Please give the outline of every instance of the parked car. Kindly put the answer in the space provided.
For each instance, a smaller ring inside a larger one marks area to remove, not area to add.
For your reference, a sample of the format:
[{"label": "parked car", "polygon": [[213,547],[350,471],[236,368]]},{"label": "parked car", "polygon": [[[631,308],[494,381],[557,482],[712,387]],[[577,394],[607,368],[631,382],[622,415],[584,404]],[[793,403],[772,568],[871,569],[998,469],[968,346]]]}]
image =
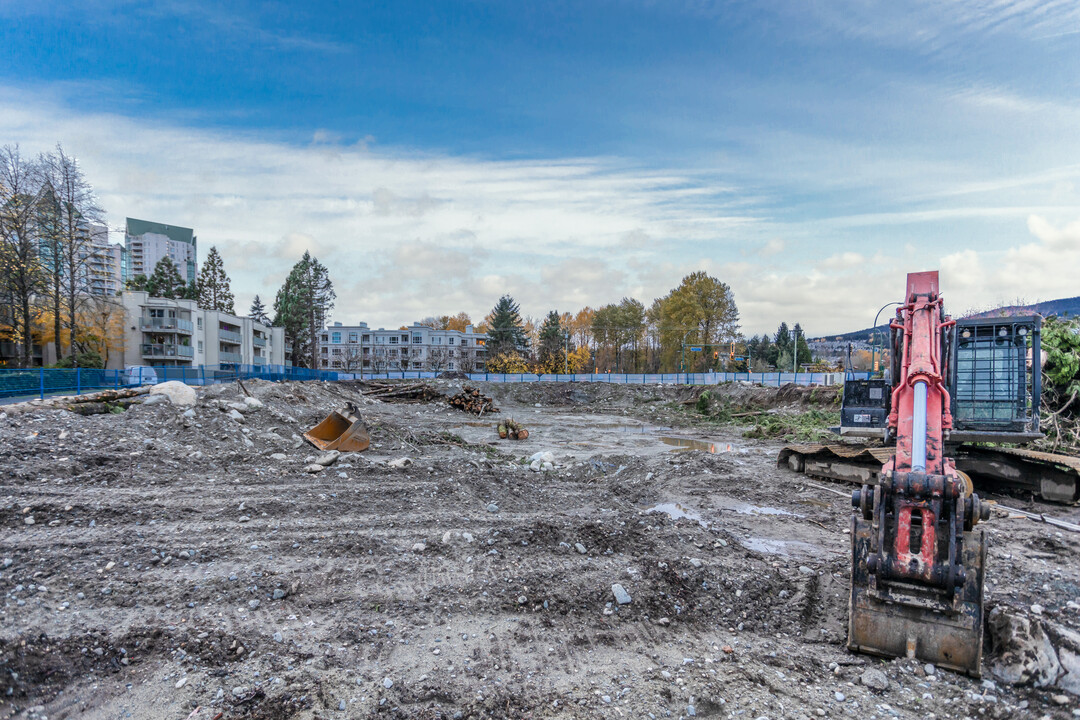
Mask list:
[{"label": "parked car", "polygon": [[132,365],[125,368],[124,375],[124,384],[129,386],[136,385],[152,385],[158,383],[157,373],[153,367],[147,366]]}]

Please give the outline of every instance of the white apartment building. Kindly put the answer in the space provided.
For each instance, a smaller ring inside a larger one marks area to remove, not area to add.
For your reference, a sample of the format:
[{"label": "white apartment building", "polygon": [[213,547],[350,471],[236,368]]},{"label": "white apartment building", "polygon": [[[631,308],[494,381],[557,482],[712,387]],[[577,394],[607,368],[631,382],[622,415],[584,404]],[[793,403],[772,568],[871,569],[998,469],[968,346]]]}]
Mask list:
[{"label": "white apartment building", "polygon": [[429,371],[485,372],[487,334],[476,333],[471,325],[463,332],[455,330],[437,330],[415,323],[410,327],[396,330],[370,329],[366,322],[347,326],[337,322],[319,332],[319,369],[339,370],[344,372]]},{"label": "white apartment building", "polygon": [[123,367],[133,365],[169,366],[234,365],[289,365],[283,328],[267,326],[250,318],[198,308],[196,301],[153,297],[142,291],[125,291],[120,298],[125,311],[123,352],[110,357],[109,367]]},{"label": "white apartment building", "polygon": [[123,246],[117,243],[110,244],[108,240],[108,228],[100,225],[91,225],[90,230],[90,243],[85,261],[86,283],[87,291],[93,295],[114,296],[122,290],[122,268]]},{"label": "white apartment building", "polygon": [[192,229],[130,218],[126,219],[123,280],[126,281],[140,274],[149,277],[153,272],[158,262],[167,255],[177,267],[185,283],[196,278],[196,261],[197,239]]}]

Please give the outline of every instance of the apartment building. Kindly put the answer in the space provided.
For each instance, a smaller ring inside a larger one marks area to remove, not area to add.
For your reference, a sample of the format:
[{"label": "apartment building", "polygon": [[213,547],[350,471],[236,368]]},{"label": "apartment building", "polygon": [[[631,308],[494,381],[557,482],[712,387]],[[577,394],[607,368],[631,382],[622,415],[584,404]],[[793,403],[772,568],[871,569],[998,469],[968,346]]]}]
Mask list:
[{"label": "apartment building", "polygon": [[463,332],[455,330],[437,330],[415,323],[408,328],[395,330],[370,329],[366,323],[346,326],[341,323],[335,323],[319,332],[319,369],[359,372],[413,371],[418,370],[439,372],[444,371],[485,372],[487,334],[476,333],[471,325]]},{"label": "apartment building", "polygon": [[107,227],[93,224],[90,228],[90,243],[85,257],[86,289],[91,294],[105,296],[114,296],[122,290],[122,272],[123,246],[118,243],[109,244]]},{"label": "apartment building", "polygon": [[287,345],[283,329],[265,325],[252,319],[218,311],[200,309],[195,301],[154,297],[140,291],[125,291],[121,297],[125,313],[123,353],[110,358],[110,368],[133,365],[174,366],[227,365],[289,365],[286,359]]},{"label": "apartment building", "polygon": [[181,276],[186,284],[196,278],[197,239],[192,229],[131,218],[126,218],[124,259],[122,273],[124,282],[138,275],[150,276],[161,259],[168,256],[177,267]]}]

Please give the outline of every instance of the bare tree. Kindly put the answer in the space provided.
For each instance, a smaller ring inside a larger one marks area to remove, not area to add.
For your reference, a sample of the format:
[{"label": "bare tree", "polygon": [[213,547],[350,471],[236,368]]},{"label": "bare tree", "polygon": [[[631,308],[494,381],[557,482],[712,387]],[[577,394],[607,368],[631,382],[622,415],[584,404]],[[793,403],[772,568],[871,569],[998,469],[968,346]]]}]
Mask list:
[{"label": "bare tree", "polygon": [[33,327],[32,304],[35,296],[43,286],[43,275],[35,232],[38,203],[41,187],[39,166],[21,156],[18,146],[4,146],[0,151],[0,288],[5,303],[10,303],[12,323],[7,332],[14,342],[21,345],[21,355],[18,362],[21,367],[30,367],[33,343]]},{"label": "bare tree", "polygon": [[72,353],[76,355],[77,332],[79,312],[89,293],[89,265],[94,252],[92,232],[94,225],[103,226],[103,210],[98,206],[92,187],[86,180],[75,158],[66,154],[59,142],[54,152],[42,156],[40,162],[47,179],[46,187],[58,212],[59,248],[62,254],[64,297],[67,313],[67,328],[69,333]]},{"label": "bare tree", "polygon": [[362,357],[360,345],[354,345],[350,344],[345,347],[343,351],[342,360],[343,366],[346,371],[353,371],[362,367]]},{"label": "bare tree", "polygon": [[446,365],[448,358],[447,351],[440,348],[428,348],[426,364],[429,371],[440,372]]},{"label": "bare tree", "polygon": [[459,368],[462,372],[471,373],[475,371],[476,364],[476,360],[474,351],[463,349],[461,352],[461,356],[459,364]]}]

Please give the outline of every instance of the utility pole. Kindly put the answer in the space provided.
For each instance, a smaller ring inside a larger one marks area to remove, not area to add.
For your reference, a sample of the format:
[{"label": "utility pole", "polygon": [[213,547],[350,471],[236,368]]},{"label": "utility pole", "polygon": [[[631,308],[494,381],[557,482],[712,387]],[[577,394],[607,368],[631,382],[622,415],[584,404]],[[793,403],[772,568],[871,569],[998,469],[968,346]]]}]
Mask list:
[{"label": "utility pole", "polygon": [[793,350],[793,374],[797,374],[797,357],[798,349],[797,345],[798,339],[798,325],[796,324],[795,328],[793,328],[794,337]]},{"label": "utility pole", "polygon": [[564,330],[564,338],[565,342],[564,351],[564,373],[569,374],[568,362],[569,346],[569,332]]}]

